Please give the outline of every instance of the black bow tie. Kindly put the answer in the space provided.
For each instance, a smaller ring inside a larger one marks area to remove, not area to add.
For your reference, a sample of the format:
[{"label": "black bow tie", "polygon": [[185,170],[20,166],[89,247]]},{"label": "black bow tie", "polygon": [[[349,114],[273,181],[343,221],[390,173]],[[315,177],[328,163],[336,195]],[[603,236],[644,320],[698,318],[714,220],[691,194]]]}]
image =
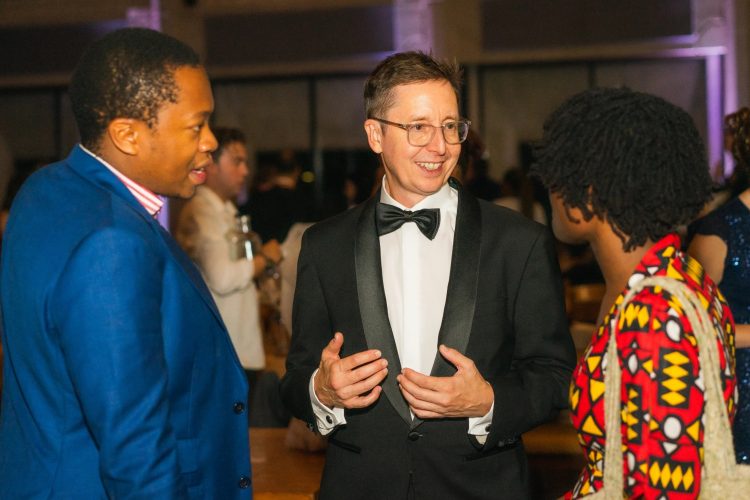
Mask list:
[{"label": "black bow tie", "polygon": [[413,212],[406,210],[402,210],[392,205],[381,203],[376,206],[376,222],[378,234],[380,236],[390,233],[398,229],[406,222],[414,222],[422,233],[431,241],[436,235],[439,227],[440,219],[440,210],[436,208],[418,210]]}]

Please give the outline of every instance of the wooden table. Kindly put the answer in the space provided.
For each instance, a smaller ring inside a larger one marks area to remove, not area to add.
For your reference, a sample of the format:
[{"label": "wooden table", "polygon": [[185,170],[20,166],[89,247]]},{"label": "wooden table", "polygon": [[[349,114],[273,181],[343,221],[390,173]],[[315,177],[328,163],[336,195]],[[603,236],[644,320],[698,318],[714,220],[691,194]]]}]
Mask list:
[{"label": "wooden table", "polygon": [[254,495],[254,500],[313,500],[317,498],[325,457],[324,453],[318,452],[312,453],[288,449],[284,442],[287,428],[260,428],[252,427],[250,431],[251,457]]},{"label": "wooden table", "polygon": [[527,454],[566,455],[577,457],[582,455],[576,432],[571,423],[567,412],[562,412],[559,417],[551,422],[545,423],[523,435],[524,446]]}]

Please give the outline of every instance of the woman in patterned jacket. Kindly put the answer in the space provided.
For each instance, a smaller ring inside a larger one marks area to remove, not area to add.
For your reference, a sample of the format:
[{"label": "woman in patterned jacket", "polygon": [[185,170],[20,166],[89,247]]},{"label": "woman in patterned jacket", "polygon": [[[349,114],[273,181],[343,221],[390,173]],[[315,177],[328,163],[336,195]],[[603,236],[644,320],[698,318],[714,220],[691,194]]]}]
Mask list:
[{"label": "woman in patterned jacket", "polygon": [[714,321],[722,371],[723,394],[731,416],[734,412],[734,327],[730,310],[717,288],[697,261],[682,252],[676,229],[692,220],[709,198],[711,185],[704,147],[688,113],[662,99],[626,89],[592,89],[572,97],[548,118],[532,172],[548,187],[553,211],[553,230],[560,240],[570,243],[589,242],[605,277],[606,289],[594,335],[574,372],[570,390],[571,417],[585,456],[585,467],[567,498],[582,498],[602,488],[605,436],[603,359],[610,336],[614,334],[622,371],[621,416],[625,494],[630,498],[661,499],[695,499],[700,492],[704,394],[694,335],[678,301],[662,289],[647,288],[636,294],[616,324],[617,306],[631,287],[646,276],[667,276],[681,281],[700,297]]}]

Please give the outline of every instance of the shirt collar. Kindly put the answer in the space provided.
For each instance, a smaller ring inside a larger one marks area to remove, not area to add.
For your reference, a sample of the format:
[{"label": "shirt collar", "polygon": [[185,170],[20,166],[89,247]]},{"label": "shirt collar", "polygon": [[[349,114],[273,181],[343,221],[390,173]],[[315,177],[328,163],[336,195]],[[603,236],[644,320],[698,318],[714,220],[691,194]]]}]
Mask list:
[{"label": "shirt collar", "polygon": [[414,211],[425,208],[456,209],[458,204],[457,191],[447,183],[442,186],[440,190],[426,197],[411,208],[407,208],[392,197],[388,191],[385,175],[382,180],[382,186],[380,198],[380,202],[395,206],[401,209],[406,210]]},{"label": "shirt collar", "polygon": [[147,188],[129,178],[103,159],[87,149],[82,144],[80,146],[82,150],[97,160],[102,164],[116,176],[151,216],[156,217],[158,213],[161,209],[164,203],[163,199]]}]

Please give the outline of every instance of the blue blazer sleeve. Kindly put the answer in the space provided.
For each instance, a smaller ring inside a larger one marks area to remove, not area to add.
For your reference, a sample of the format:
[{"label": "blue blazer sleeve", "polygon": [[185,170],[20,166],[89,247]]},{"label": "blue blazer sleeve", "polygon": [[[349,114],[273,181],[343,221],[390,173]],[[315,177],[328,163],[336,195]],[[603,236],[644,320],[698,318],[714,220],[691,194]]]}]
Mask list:
[{"label": "blue blazer sleeve", "polygon": [[105,227],[97,230],[85,238],[74,251],[56,285],[49,308],[49,319],[56,331],[66,366],[81,404],[87,425],[100,453],[99,471],[108,496],[121,499],[150,498],[183,498],[187,496],[179,471],[175,435],[169,423],[169,399],[167,395],[167,371],[161,327],[163,256],[139,234],[121,228]]}]

